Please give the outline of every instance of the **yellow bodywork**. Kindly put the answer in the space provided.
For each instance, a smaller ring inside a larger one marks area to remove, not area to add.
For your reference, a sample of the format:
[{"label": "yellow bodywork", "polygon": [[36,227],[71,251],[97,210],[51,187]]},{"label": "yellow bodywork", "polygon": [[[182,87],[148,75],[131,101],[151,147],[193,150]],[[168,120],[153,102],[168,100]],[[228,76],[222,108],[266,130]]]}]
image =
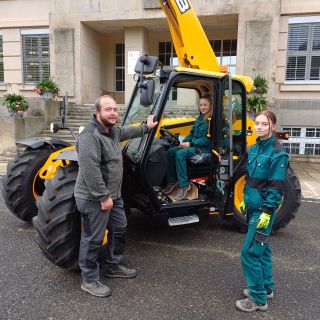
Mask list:
[{"label": "yellow bodywork", "polygon": [[46,162],[40,170],[38,171],[33,180],[32,189],[34,199],[38,199],[39,195],[36,191],[36,187],[35,189],[37,179],[49,180],[53,178],[55,175],[58,167],[61,166],[63,167],[68,165],[71,162],[68,160],[55,160],[55,157],[59,155],[62,152],[68,150],[72,150],[76,147],[74,146],[70,146],[72,147],[68,147],[64,148],[52,153],[48,158]]},{"label": "yellow bodywork", "polygon": [[244,191],[243,193],[245,182],[245,175],[243,175],[243,176],[239,178],[235,184],[234,191],[234,205],[238,212],[241,212],[240,205],[244,198]]},{"label": "yellow bodywork", "polygon": [[[256,142],[257,137],[253,129],[254,129],[254,120],[250,119],[252,118],[247,117],[246,122],[246,141],[247,147],[249,147],[255,144]],[[242,124],[241,120],[236,120],[233,124],[232,129],[233,127],[233,132],[242,130]]]},{"label": "yellow bodywork", "polygon": [[[165,1],[159,0],[161,6],[166,16],[175,50],[182,68],[177,68],[182,70],[183,68],[191,72],[197,72],[197,69],[201,69],[200,73],[214,75],[218,77],[224,77],[227,73],[226,66],[220,66],[215,54],[198,18],[189,0],[180,1],[168,0]],[[253,85],[253,81],[250,77],[237,75],[231,77],[241,80],[245,85],[247,92],[251,91]]]},{"label": "yellow bodywork", "polygon": [[167,1],[159,0],[160,4],[166,16],[175,49],[180,63],[183,67],[200,69],[215,71],[219,71],[219,63],[205,34],[196,14],[189,1]]},{"label": "yellow bodywork", "polygon": [[[217,78],[222,78],[226,76],[226,73],[214,71],[207,70],[201,69],[193,69],[182,67],[176,67],[174,70],[178,72],[186,72],[196,74],[209,75],[213,76]],[[231,75],[232,79],[236,79],[241,81],[244,85],[246,89],[247,93],[251,91],[253,87],[253,79],[250,77],[242,75]]]},{"label": "yellow bodywork", "polygon": [[159,124],[156,134],[156,137],[159,138],[160,136],[160,128],[164,128],[169,130],[170,132],[174,134],[176,133],[180,133],[180,136],[186,136],[190,133],[192,126],[195,122],[195,118],[193,117],[186,117],[166,118],[162,117]]},{"label": "yellow bodywork", "polygon": [[[55,175],[58,167],[64,167],[70,164],[70,160],[60,160],[54,159],[58,156],[63,152],[69,150],[74,150],[76,146],[71,146],[59,150],[51,154],[44,165],[40,170],[36,177],[40,177],[41,179],[48,180],[52,179]],[[103,246],[107,244],[108,238],[108,230],[106,230],[103,241]],[[33,186],[33,193],[35,198],[35,200],[38,196],[35,191],[35,189]],[[34,181],[33,185],[34,186],[36,178]]]},{"label": "yellow bodywork", "polygon": [[74,150],[76,146],[71,146],[59,150],[51,154],[44,165],[41,169],[39,173],[40,178],[45,179],[43,180],[48,180],[52,179],[55,175],[58,167],[60,166],[63,167],[67,166],[70,162],[69,160],[56,160],[55,158],[63,152],[69,150]]}]

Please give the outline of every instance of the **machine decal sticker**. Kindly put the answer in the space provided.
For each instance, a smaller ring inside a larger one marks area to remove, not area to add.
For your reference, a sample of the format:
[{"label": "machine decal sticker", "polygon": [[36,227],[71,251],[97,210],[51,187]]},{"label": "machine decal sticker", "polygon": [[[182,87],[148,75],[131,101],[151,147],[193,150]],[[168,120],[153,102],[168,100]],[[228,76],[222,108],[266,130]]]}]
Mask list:
[{"label": "machine decal sticker", "polygon": [[191,9],[191,7],[188,1],[189,0],[175,0],[176,5],[177,3],[178,8],[181,13],[182,14]]}]

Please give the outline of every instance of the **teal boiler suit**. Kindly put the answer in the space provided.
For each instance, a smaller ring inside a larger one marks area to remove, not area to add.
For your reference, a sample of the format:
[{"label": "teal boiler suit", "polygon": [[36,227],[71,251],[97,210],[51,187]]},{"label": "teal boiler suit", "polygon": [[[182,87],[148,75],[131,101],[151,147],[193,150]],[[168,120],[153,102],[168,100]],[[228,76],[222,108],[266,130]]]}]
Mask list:
[{"label": "teal boiler suit", "polygon": [[[246,206],[248,226],[248,230],[241,251],[241,258],[244,275],[250,294],[250,299],[257,304],[266,304],[267,300],[267,292],[273,291],[274,285],[272,274],[272,259],[269,238],[277,211],[282,202],[285,188],[285,179],[288,166],[288,156],[283,147],[273,136],[265,140],[257,139],[257,143],[251,148],[248,157],[246,180],[244,191],[244,201]],[[271,216],[270,223],[266,229],[257,229],[258,218],[263,211]]]},{"label": "teal boiler suit", "polygon": [[203,118],[203,115],[199,115],[196,120],[192,127],[190,134],[182,141],[185,142],[190,142],[190,148],[173,147],[168,150],[168,156],[167,179],[167,183],[174,183],[178,181],[178,187],[187,187],[189,184],[187,173],[187,159],[200,151],[202,153],[210,153],[211,149],[211,141],[207,138],[208,128],[208,121]]}]

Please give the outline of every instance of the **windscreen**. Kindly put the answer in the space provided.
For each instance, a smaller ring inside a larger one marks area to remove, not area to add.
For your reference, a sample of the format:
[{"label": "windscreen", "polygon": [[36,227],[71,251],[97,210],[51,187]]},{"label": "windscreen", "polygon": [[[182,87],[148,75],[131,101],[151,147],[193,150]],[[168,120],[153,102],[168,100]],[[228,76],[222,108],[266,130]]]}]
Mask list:
[{"label": "windscreen", "polygon": [[[148,116],[154,113],[156,103],[157,103],[161,90],[162,86],[161,86],[158,78],[154,78],[155,84],[155,92],[153,102],[151,105],[147,107],[140,104],[140,100],[141,92],[137,85],[134,92],[132,101],[128,108],[128,109],[123,125],[128,126],[138,126],[144,123],[146,123]],[[122,148],[124,149],[126,154],[135,162],[139,160],[143,149],[146,141],[147,135],[132,139],[122,144]]]}]

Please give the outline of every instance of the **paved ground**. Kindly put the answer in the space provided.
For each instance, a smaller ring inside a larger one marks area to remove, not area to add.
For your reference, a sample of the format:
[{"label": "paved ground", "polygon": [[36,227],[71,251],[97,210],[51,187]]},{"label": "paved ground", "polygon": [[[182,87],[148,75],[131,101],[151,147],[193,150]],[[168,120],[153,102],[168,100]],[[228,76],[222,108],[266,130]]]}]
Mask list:
[{"label": "paved ground", "polygon": [[300,184],[301,184],[302,194],[305,199],[311,198],[320,200],[320,163],[311,163],[301,162],[295,161],[297,162],[291,162],[292,167],[299,178]]},{"label": "paved ground", "polygon": [[319,217],[320,203],[303,202],[297,217],[284,229],[273,235],[272,240],[274,259],[274,275],[277,286],[274,300],[270,302],[268,313],[244,314],[235,310],[235,300],[241,298],[241,292],[244,285],[241,269],[239,254],[244,235],[237,232],[216,217],[197,224],[172,228],[155,226],[144,216],[136,213],[130,217],[126,252],[127,262],[137,267],[139,274],[137,278],[128,280],[109,280],[102,278],[103,282],[109,285],[113,291],[112,297],[105,299],[95,298],[81,291],[79,274],[62,270],[52,265],[41,253],[34,241],[34,229],[29,225],[22,222],[8,212],[0,195],[0,320],[33,319],[71,320],[75,319],[96,320],[155,320],[268,319],[306,319],[319,320],[320,308],[319,300],[320,292],[320,250]]}]

